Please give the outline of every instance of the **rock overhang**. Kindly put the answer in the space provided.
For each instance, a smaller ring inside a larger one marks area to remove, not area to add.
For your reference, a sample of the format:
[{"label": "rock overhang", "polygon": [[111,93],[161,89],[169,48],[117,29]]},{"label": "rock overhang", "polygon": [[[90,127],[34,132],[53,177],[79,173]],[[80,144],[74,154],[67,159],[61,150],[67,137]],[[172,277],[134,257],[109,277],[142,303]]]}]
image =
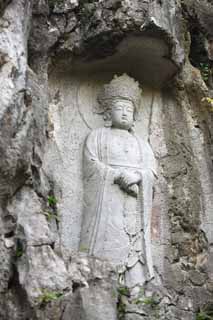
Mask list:
[{"label": "rock overhang", "polygon": [[161,88],[167,85],[178,72],[181,68],[183,61],[175,61],[175,52],[178,46],[177,42],[166,34],[158,30],[157,35],[151,31],[146,31],[142,33],[128,33],[124,36],[117,37],[116,40],[112,40],[112,36],[108,37],[105,34],[105,40],[98,41],[92,40],[87,42],[80,54],[74,54],[65,51],[58,54],[53,59],[54,63],[50,65],[50,70],[54,69],[56,72],[63,73],[69,73],[73,74],[77,73],[89,75],[105,73],[112,74],[118,74],[127,73],[138,80],[143,85],[155,88]]}]

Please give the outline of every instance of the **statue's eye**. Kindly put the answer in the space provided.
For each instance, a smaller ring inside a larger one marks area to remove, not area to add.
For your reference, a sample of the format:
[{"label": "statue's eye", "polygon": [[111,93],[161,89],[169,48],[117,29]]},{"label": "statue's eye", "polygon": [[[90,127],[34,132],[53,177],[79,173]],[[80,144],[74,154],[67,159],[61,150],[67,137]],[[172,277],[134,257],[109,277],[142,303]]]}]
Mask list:
[{"label": "statue's eye", "polygon": [[120,110],[118,111],[122,110],[122,107],[118,106],[117,106],[116,105],[115,110]]},{"label": "statue's eye", "polygon": [[127,108],[128,113],[129,112],[133,112],[133,110],[130,106],[129,108]]}]

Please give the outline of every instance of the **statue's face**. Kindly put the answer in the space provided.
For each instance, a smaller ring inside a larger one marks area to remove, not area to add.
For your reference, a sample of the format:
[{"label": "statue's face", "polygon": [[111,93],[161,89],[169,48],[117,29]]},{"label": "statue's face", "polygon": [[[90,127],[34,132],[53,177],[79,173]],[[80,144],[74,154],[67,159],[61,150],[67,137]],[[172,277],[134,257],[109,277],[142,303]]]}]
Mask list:
[{"label": "statue's face", "polygon": [[127,100],[116,100],[118,101],[114,101],[112,107],[111,111],[111,115],[112,127],[128,130],[133,126],[134,118],[134,106],[132,102]]}]

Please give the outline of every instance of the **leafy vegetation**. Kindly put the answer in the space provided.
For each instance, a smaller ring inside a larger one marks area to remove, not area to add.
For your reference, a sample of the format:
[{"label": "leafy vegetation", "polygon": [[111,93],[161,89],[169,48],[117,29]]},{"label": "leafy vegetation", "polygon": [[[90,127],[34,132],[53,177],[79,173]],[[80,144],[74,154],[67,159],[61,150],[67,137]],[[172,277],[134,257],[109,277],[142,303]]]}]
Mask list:
[{"label": "leafy vegetation", "polygon": [[148,305],[152,308],[156,306],[158,303],[158,301],[153,297],[145,297],[142,302],[143,304]]},{"label": "leafy vegetation", "polygon": [[57,213],[57,209],[56,204],[57,206],[57,200],[54,195],[49,195],[47,199],[48,208],[43,213],[47,218],[47,219],[49,222],[53,220],[54,219],[55,219],[57,223],[61,221],[60,220]]},{"label": "leafy vegetation", "polygon": [[138,294],[137,298],[135,298],[132,302],[132,303],[137,304],[141,304],[148,305],[152,308],[153,308],[159,303],[156,298],[156,297],[153,296],[147,297],[145,295],[143,288],[141,288]]},{"label": "leafy vegetation", "polygon": [[21,257],[23,254],[23,250],[19,248],[17,248],[15,255],[17,258]]},{"label": "leafy vegetation", "polygon": [[209,64],[207,63],[200,63],[200,70],[202,77],[205,82],[207,82],[209,78]]},{"label": "leafy vegetation", "polygon": [[57,203],[57,199],[52,195],[49,195],[47,199],[48,203],[48,204],[50,207],[54,207]]},{"label": "leafy vegetation", "polygon": [[197,313],[196,317],[196,320],[213,320],[213,305],[208,306],[210,305],[204,307]]},{"label": "leafy vegetation", "polygon": [[79,248],[79,251],[82,252],[87,252],[88,251],[88,247],[85,246],[81,244]]},{"label": "leafy vegetation", "polygon": [[117,303],[118,318],[119,320],[123,320],[125,316],[126,306],[122,301],[123,300],[119,300],[118,305]]},{"label": "leafy vegetation", "polygon": [[41,292],[43,293],[38,297],[38,303],[42,306],[43,306],[52,301],[56,300],[62,296],[63,296],[63,293],[62,292],[54,291],[49,291],[45,289]]},{"label": "leafy vegetation", "polygon": [[129,297],[130,295],[129,287],[128,289],[126,286],[122,286],[117,289],[119,294],[125,296]]},{"label": "leafy vegetation", "polygon": [[213,98],[208,97],[204,97],[203,99],[202,97],[201,103],[202,101],[203,105],[207,107],[209,111],[213,112]]},{"label": "leafy vegetation", "polygon": [[[159,319],[159,310],[160,312],[159,304],[160,302],[158,296],[155,294],[149,297],[145,296],[144,288],[141,287],[140,290],[137,295],[134,299],[132,299],[129,288],[125,286],[121,286],[117,289],[118,293],[118,301],[117,305],[118,315],[118,319],[121,320],[125,319],[125,314],[128,307],[128,305],[136,305],[135,308],[138,309],[144,309],[144,308],[152,314],[153,320],[155,319]],[[147,308],[144,307],[147,306]]]},{"label": "leafy vegetation", "polygon": [[58,222],[60,222],[60,220],[57,214],[50,212],[45,211],[44,214],[47,218],[48,221],[52,221],[50,220],[54,219]]},{"label": "leafy vegetation", "polygon": [[128,287],[124,286],[121,286],[117,288],[118,296],[117,308],[118,314],[118,318],[119,320],[123,320],[125,317],[126,305],[124,301],[124,298],[129,298],[130,296],[130,292]]},{"label": "leafy vegetation", "polygon": [[20,239],[17,239],[16,245],[16,249],[15,256],[17,258],[19,258],[23,255],[24,251],[23,245]]}]

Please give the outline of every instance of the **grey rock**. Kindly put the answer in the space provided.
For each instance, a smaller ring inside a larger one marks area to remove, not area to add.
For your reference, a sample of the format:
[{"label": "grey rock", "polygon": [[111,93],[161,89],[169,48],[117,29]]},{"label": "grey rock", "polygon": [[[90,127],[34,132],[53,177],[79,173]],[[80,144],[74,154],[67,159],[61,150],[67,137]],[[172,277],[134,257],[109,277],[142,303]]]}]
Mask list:
[{"label": "grey rock", "polygon": [[[0,150],[1,154],[0,165],[0,226],[0,233],[1,239],[0,243],[1,257],[1,274],[0,291],[4,292],[8,290],[8,284],[13,274],[13,239],[10,239],[14,234],[16,227],[16,214],[12,215],[8,214],[6,207],[7,201],[23,184],[29,176],[29,168],[32,146],[32,111],[31,106],[26,104],[26,79],[27,57],[27,47],[28,31],[31,15],[31,4],[27,1],[13,1],[6,7],[9,1],[1,1],[1,7],[5,9],[3,16],[1,18],[0,52],[1,60],[0,85],[2,94],[0,100],[1,107],[0,116],[1,127],[0,130]],[[2,300],[2,309],[7,301],[7,298]]]},{"label": "grey rock", "polygon": [[0,8],[1,16],[3,14],[5,9],[7,6],[11,1],[12,0],[1,0],[0,3]]},{"label": "grey rock", "polygon": [[77,7],[79,4],[79,0],[63,0],[63,1],[53,4],[53,9],[52,7],[53,13],[61,14],[59,13],[65,13],[70,11]]},{"label": "grey rock", "polygon": [[[127,319],[139,319],[154,320],[155,316],[163,320],[195,320],[197,310],[212,304],[212,247],[213,241],[212,154],[212,117],[211,104],[201,103],[202,98],[212,98],[210,82],[202,78],[203,72],[200,66],[203,56],[199,55],[194,60],[194,51],[205,52],[205,58],[211,74],[212,4],[208,0],[184,1],[133,0],[113,1],[80,1],[64,0],[49,6],[50,1],[0,1],[0,155],[0,249],[1,253],[0,272],[0,319],[23,320],[116,319],[116,304],[118,297],[116,289],[116,273],[106,261],[98,260],[76,252],[79,244],[82,207],[83,202],[82,159],[83,142],[91,130],[103,126],[96,99],[99,90],[103,84],[108,83],[114,73],[129,73],[143,85],[143,100],[136,128],[138,134],[149,139],[159,166],[159,178],[156,184],[151,227],[153,260],[155,276],[143,289],[150,298],[153,292],[162,291],[158,300],[159,313],[154,315],[154,309],[149,305],[147,315],[138,314],[134,307],[126,314]],[[58,203],[53,209],[47,206],[47,196],[53,193]],[[46,208],[57,214],[58,220],[47,221]],[[45,293],[52,293],[54,298],[41,306]],[[193,44],[197,34],[204,34],[198,48]],[[126,298],[130,304],[134,301],[132,296]],[[118,280],[122,281],[122,271]],[[134,258],[130,265],[134,265]]]},{"label": "grey rock", "polygon": [[39,1],[34,1],[33,6],[33,14],[40,15],[47,15],[49,14],[49,10],[48,1],[46,0],[37,0]]},{"label": "grey rock", "polygon": [[110,266],[106,260],[105,262],[98,259],[88,258],[86,256],[82,256],[73,261],[70,265],[71,268],[69,272],[74,282],[76,289],[74,290],[71,302],[67,304],[63,316],[63,320],[75,319],[96,320],[100,319],[100,314],[103,319],[117,320],[117,315],[116,304],[117,300],[116,283],[116,276],[115,271],[111,265]]},{"label": "grey rock", "polygon": [[11,253],[11,249],[6,247],[5,244],[5,243],[1,238],[0,243],[1,256],[0,271],[1,269],[0,278],[0,293],[4,293],[7,292],[8,288],[8,284],[10,277],[11,279],[12,271],[12,262]]},{"label": "grey rock", "polygon": [[202,286],[205,282],[207,278],[205,273],[202,273],[196,270],[192,271],[189,272],[189,277],[193,284],[195,285]]},{"label": "grey rock", "polygon": [[[43,208],[40,200],[36,194],[32,189],[25,187],[19,193],[18,192],[14,198],[13,202],[10,203],[7,208],[8,212],[12,214],[16,213],[18,217],[17,221],[18,229],[19,227],[24,235],[24,239],[28,246],[50,245],[54,243],[56,239],[54,238],[57,236],[52,233],[49,227],[48,218],[48,208]],[[18,231],[15,236],[19,237]]]},{"label": "grey rock", "polygon": [[46,245],[39,246],[28,246],[22,256],[18,260],[18,265],[19,279],[20,283],[27,293],[29,301],[33,305],[38,305],[42,299],[43,295],[45,295],[45,292],[55,293],[62,293],[68,289],[71,284],[68,280],[68,274],[64,263],[62,259],[56,255],[50,246]]}]

